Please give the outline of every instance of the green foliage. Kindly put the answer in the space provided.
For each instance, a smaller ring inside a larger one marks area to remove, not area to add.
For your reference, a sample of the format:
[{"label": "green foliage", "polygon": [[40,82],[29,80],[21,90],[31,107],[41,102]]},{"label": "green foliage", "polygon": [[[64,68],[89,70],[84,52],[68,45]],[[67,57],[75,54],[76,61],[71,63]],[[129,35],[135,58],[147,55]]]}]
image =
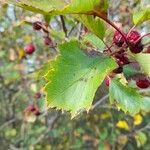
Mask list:
[{"label": "green foliage", "polygon": [[145,21],[146,21],[150,20],[150,7],[145,7],[147,8],[143,8],[142,10],[134,12],[133,17],[133,21],[135,25],[137,25],[143,23]]},{"label": "green foliage", "polygon": [[46,76],[46,79],[50,82],[46,85],[45,89],[47,96],[48,106],[51,107],[56,107],[63,110],[67,110],[71,112],[72,116],[76,115],[80,110],[84,109],[89,110],[93,100],[96,91],[99,86],[103,81],[107,74],[111,72],[117,66],[114,60],[110,58],[106,57],[102,57],[89,55],[84,53],[79,47],[79,43],[72,41],[73,42],[65,43],[59,47],[60,49],[60,54],[56,59],[55,61],[51,62],[52,67],[51,68]]},{"label": "green foliage", "polygon": [[136,61],[137,60],[141,67],[144,72],[145,70],[145,72],[150,78],[150,63],[149,62],[150,58],[150,54],[146,54],[142,53],[141,54],[137,54],[135,57]]},{"label": "green foliage", "polygon": [[103,52],[103,50],[105,47],[105,46],[101,39],[99,39],[96,35],[92,34],[88,34],[83,37],[83,42],[86,44],[88,41],[91,45],[92,44],[93,47],[97,49],[99,50],[97,51]]},{"label": "green foliage", "polygon": [[135,89],[131,88],[126,85],[122,84],[119,80],[120,79],[114,79],[113,81],[112,79],[109,90],[110,98],[110,102],[112,103],[116,102],[116,105],[120,108],[125,112],[128,112],[132,114],[132,115],[138,113],[140,111],[141,105],[141,97]]},{"label": "green foliage", "polygon": [[142,106],[141,106],[143,111],[148,112],[150,112],[150,97],[144,97],[142,100]]},{"label": "green foliage", "polygon": [[44,1],[38,0],[21,0],[17,2],[16,0],[7,0],[7,2],[12,3],[29,10],[32,11],[41,13],[46,14],[52,14],[56,15],[61,14],[81,14],[92,13],[94,9],[98,10],[102,10],[102,12],[100,12],[105,14],[107,11],[108,5],[107,0],[88,0],[90,1],[84,0],[74,0],[70,2],[69,3],[63,0],[50,0],[52,1],[46,0],[42,0]]},{"label": "green foliage", "polygon": [[145,133],[143,132],[138,132],[135,136],[135,137],[137,144],[138,148],[139,147],[143,146],[146,142],[147,141],[147,137]]},{"label": "green foliage", "polygon": [[104,24],[102,20],[98,18],[94,18],[93,16],[79,15],[78,20],[79,18],[79,21],[83,23],[87,28],[101,39],[103,39],[105,34],[105,28]]},{"label": "green foliage", "polygon": [[[117,66],[114,58],[102,54],[107,46],[103,43],[103,39],[110,47],[113,31],[111,27],[105,35],[106,26],[102,20],[95,16],[94,12],[98,12],[101,17],[106,18],[108,5],[107,0],[74,0],[70,1],[62,0],[6,0],[31,11],[40,13],[45,15],[34,14],[14,6],[10,5],[0,6],[0,65],[0,122],[0,136],[2,149],[21,149],[50,150],[55,149],[59,150],[66,149],[99,149],[104,150],[117,149],[149,149],[150,145],[150,133],[148,132],[150,119],[149,115],[150,109],[150,96],[149,89],[140,90],[141,94],[138,93],[139,88],[135,89],[129,87],[131,81],[134,87],[136,87],[134,78],[140,71],[138,66],[132,68],[128,65],[124,66],[124,71],[122,75],[116,75],[123,78],[121,80],[115,79],[113,71]],[[128,2],[124,1],[120,1],[120,5],[116,8],[115,4],[110,2],[110,7],[115,7],[120,19],[126,25],[126,29],[131,28],[130,23],[132,16],[131,11],[125,11],[132,9]],[[54,42],[54,47],[44,46],[42,37],[49,34],[42,31],[34,31],[31,25],[37,18],[44,24],[49,24],[48,30],[50,36]],[[143,71],[149,75],[149,54],[144,54],[132,55],[140,65]],[[24,55],[23,47],[31,41],[36,45],[36,52],[31,56]],[[36,116],[25,111],[28,105],[36,104],[40,111],[40,116]],[[102,82],[106,76],[111,77],[112,81],[110,85],[110,99],[112,106],[107,100],[108,88]],[[84,112],[77,117],[71,120],[69,115],[63,111],[63,114],[53,109],[47,110],[47,103],[49,107],[56,107],[56,109],[66,110],[70,112],[73,116],[80,112]],[[145,13],[143,18],[139,14],[136,25],[146,21],[149,16]],[[62,23],[59,17],[54,15],[67,14],[64,18],[65,25]],[[85,34],[84,27],[78,22],[81,22],[89,29]],[[87,115],[83,110],[89,110],[93,102],[94,105]],[[141,27],[149,30],[149,26],[145,24]],[[124,77],[128,80],[129,84],[123,83]],[[35,96],[38,91],[42,95],[38,98]],[[112,47],[112,50],[116,53],[117,47]],[[46,80],[37,77],[45,76]],[[64,25],[67,30],[67,35],[64,30]],[[72,39],[80,40],[80,42],[70,40]],[[119,112],[115,106],[122,109]],[[45,93],[47,96],[47,102],[45,98]],[[148,42],[143,38],[144,43]],[[134,1],[134,6],[138,1]],[[110,18],[113,17],[110,12]],[[138,114],[131,116],[136,113]]]}]

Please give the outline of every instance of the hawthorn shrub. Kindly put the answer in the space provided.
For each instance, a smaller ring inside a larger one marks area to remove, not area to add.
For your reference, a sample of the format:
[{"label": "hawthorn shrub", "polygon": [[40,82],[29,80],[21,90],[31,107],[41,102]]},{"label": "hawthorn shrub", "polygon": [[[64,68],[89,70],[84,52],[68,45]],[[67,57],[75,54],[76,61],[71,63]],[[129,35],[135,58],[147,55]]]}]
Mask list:
[{"label": "hawthorn shrub", "polygon": [[[150,75],[149,32],[146,33],[142,32],[142,28],[149,30],[147,23],[150,18],[149,16],[150,8],[139,1],[133,2],[132,6],[133,10],[127,5],[122,5],[126,2],[120,2],[120,8],[118,12],[114,10],[110,1],[106,0],[74,0],[70,1],[52,0],[46,0],[42,1],[36,0],[8,0],[2,7],[8,10],[11,6],[19,12],[22,12],[23,16],[17,13],[19,20],[10,20],[2,38],[6,37],[3,41],[1,49],[7,48],[11,53],[10,60],[14,62],[13,67],[17,70],[12,83],[8,82],[11,91],[10,83],[15,91],[9,95],[17,94],[19,92],[26,94],[25,98],[29,101],[24,103],[23,108],[18,109],[23,113],[16,117],[22,120],[20,127],[25,129],[15,129],[15,125],[4,132],[6,140],[16,136],[20,131],[21,141],[9,144],[9,148],[27,148],[42,149],[42,145],[46,149],[137,149],[142,147],[147,148],[149,144],[145,145],[150,134],[146,132],[149,128],[150,94]],[[113,21],[115,15],[115,11],[122,19],[117,22]],[[5,82],[5,72],[1,68],[3,82]],[[30,129],[26,129],[30,125],[34,128],[35,134]],[[16,56],[22,61],[20,65],[17,62]],[[2,53],[1,55],[4,62],[6,61],[3,57],[8,54]],[[132,17],[127,19],[122,17],[126,15]],[[5,92],[7,89],[7,83],[6,86],[2,87]],[[40,125],[40,132],[36,131]],[[15,44],[10,40],[15,39]],[[36,122],[36,127],[31,123]],[[38,14],[40,17],[32,17]],[[11,114],[9,119],[16,113]],[[143,27],[143,22],[147,25]],[[28,130],[28,135],[24,132]],[[17,83],[17,89],[14,88]],[[33,68],[30,67],[32,62]],[[64,136],[63,140],[60,135]],[[30,16],[26,18],[26,14]],[[10,37],[6,36],[10,33]],[[72,128],[76,128],[75,132]],[[41,142],[45,138],[45,142]],[[0,84],[5,86],[5,83]],[[68,133],[71,139],[68,138]],[[22,8],[21,11],[18,6]],[[21,88],[19,91],[19,84]],[[3,128],[5,124],[0,127]],[[16,104],[15,106],[20,107]]]}]

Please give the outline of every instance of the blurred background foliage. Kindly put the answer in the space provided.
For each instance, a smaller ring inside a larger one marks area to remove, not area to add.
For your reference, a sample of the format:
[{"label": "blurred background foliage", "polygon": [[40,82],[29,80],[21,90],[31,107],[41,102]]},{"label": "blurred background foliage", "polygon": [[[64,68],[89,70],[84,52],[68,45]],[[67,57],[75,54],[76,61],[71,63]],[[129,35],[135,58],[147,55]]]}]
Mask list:
[{"label": "blurred background foliage", "polygon": [[[42,39],[43,33],[34,31],[30,22],[37,21],[47,22],[51,28],[51,35],[53,40],[57,43],[62,42],[65,38],[65,33],[62,26],[62,21],[60,17],[47,16],[43,16],[26,11],[20,8],[5,4],[1,2],[0,5],[0,150],[80,150],[142,150],[150,150],[150,117],[148,112],[141,112],[134,116],[130,116],[109,105],[108,96],[108,89],[104,84],[97,92],[92,110],[88,114],[84,112],[75,118],[71,120],[70,116],[67,112],[62,112],[52,109],[47,112],[45,108],[46,103],[44,99],[43,87],[45,80],[38,77],[42,74],[41,67],[47,67],[45,64],[59,52],[54,48],[50,48],[45,46]],[[113,0],[110,4],[109,17],[116,22],[127,29],[129,29],[132,25],[132,18],[131,16],[133,7],[139,7],[139,0],[122,1],[118,0]],[[84,35],[85,29],[80,23],[69,16],[64,17],[66,23],[66,27],[69,32],[69,37],[78,37],[79,33]],[[33,42],[36,47],[36,52],[31,56],[26,56],[23,47],[27,44]],[[28,107],[32,105],[36,105],[40,111],[39,117],[27,112]],[[148,24],[145,23],[139,30],[144,32],[150,29]],[[95,38],[92,36],[86,36],[84,40],[88,40],[92,42],[91,38]],[[98,47],[103,45],[98,45]]]}]

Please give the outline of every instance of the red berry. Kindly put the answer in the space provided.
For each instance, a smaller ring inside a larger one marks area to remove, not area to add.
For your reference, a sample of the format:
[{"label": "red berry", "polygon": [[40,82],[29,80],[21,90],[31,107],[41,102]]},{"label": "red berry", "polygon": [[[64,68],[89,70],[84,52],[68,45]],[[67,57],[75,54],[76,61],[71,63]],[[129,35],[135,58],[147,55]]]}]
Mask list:
[{"label": "red berry", "polygon": [[42,23],[38,21],[34,22],[32,25],[34,30],[40,30],[42,27]]},{"label": "red berry", "polygon": [[113,70],[113,74],[114,73],[118,74],[123,72],[123,68],[121,66],[117,68],[118,69]]},{"label": "red berry", "polygon": [[133,45],[134,44],[140,43],[141,42],[141,38],[140,40],[141,36],[140,33],[136,31],[131,31],[127,36],[127,40],[129,44]]},{"label": "red berry", "polygon": [[120,66],[127,64],[131,63],[130,62],[128,58],[126,57],[124,53],[117,53],[116,55],[115,53],[115,57],[117,61],[117,62],[119,65]]},{"label": "red berry", "polygon": [[113,40],[113,42],[119,47],[121,47],[124,43],[124,39],[121,34],[117,31],[114,33]]},{"label": "red berry", "polygon": [[34,114],[37,116],[41,115],[42,114],[38,111]]},{"label": "red berry", "polygon": [[48,46],[48,45],[52,45],[52,39],[48,37],[44,37],[44,44]]},{"label": "red berry", "polygon": [[141,36],[139,32],[135,31],[131,31],[127,36],[127,40],[128,42],[130,51],[135,54],[139,53],[143,50],[143,46],[141,42]]},{"label": "red berry", "polygon": [[104,81],[105,85],[108,86],[110,85],[111,78],[108,76],[107,76]]},{"label": "red berry", "polygon": [[143,49],[143,45],[140,43],[138,43],[134,45],[130,45],[129,48],[131,52],[135,54],[140,53]]},{"label": "red berry", "polygon": [[146,53],[150,53],[150,45],[147,49]]},{"label": "red berry", "polygon": [[144,89],[149,87],[150,85],[150,81],[148,79],[144,78],[145,79],[139,79],[136,81],[136,85],[140,88]]},{"label": "red berry", "polygon": [[30,55],[31,54],[35,51],[35,48],[33,44],[31,43],[27,45],[24,47],[24,49],[25,53]]}]

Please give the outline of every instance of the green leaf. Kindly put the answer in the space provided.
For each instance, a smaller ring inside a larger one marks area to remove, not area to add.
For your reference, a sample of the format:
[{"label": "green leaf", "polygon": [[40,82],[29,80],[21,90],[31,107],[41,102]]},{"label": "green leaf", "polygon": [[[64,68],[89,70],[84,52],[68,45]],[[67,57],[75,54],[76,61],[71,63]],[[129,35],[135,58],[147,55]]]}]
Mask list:
[{"label": "green leaf", "polygon": [[145,133],[143,132],[140,132],[136,133],[135,137],[137,144],[138,148],[139,147],[143,146],[146,142],[147,141],[147,137]]},{"label": "green leaf", "polygon": [[61,12],[67,4],[65,1],[61,0],[17,0],[19,1],[15,0],[7,0],[8,3],[11,3],[21,7],[28,10],[39,13],[44,14],[49,14],[53,12],[57,13],[58,9]]},{"label": "green leaf", "polygon": [[150,112],[150,97],[143,97],[141,106],[142,110],[146,112]]},{"label": "green leaf", "polygon": [[148,8],[144,8],[143,10],[138,11],[133,14],[133,21],[135,25],[137,25],[143,23],[145,21],[149,20],[150,18],[150,7],[146,7]]},{"label": "green leaf", "polygon": [[117,106],[121,108],[124,112],[128,112],[132,115],[133,115],[139,112],[141,107],[141,97],[139,93],[134,89],[125,85],[122,84],[119,79],[113,79],[111,82],[109,90],[110,98],[110,102],[112,103],[116,102]]},{"label": "green leaf", "polygon": [[80,15],[77,19],[84,24],[87,28],[101,39],[103,39],[103,38],[105,34],[105,27],[104,22],[100,19],[96,17],[95,19],[93,16]]},{"label": "green leaf", "polygon": [[92,34],[88,34],[83,37],[83,42],[85,43],[90,42],[94,47],[98,49],[98,51],[103,52],[103,51],[105,47],[105,46],[102,40],[97,37],[96,35]]},{"label": "green leaf", "polygon": [[147,74],[150,78],[150,54],[144,53],[140,53],[142,54],[137,54],[135,57],[135,58],[138,62],[143,70],[144,71],[146,72],[144,73],[148,73]]},{"label": "green leaf", "polygon": [[93,57],[86,54],[79,48],[79,43],[75,41],[70,41],[72,42],[65,43],[59,46],[60,50],[60,54],[55,60],[51,62],[51,68],[45,78],[49,81],[45,87],[45,91],[47,95],[47,102],[49,107],[56,107],[59,109],[69,111],[71,112],[72,116],[75,116],[80,110],[84,109],[89,110],[91,106],[95,93],[97,89],[103,81],[107,74],[109,74],[113,69],[117,67],[116,63],[112,58],[108,57],[97,56]]},{"label": "green leaf", "polygon": [[[98,18],[94,18],[93,15],[96,12],[100,13],[98,14],[104,18],[107,18],[108,1],[106,0],[72,0],[71,2],[67,2],[64,0],[22,0],[17,1],[15,0],[7,0],[8,3],[12,3],[25,9],[35,12],[43,14],[48,17],[49,15],[53,15],[72,14],[80,14],[79,19],[85,26],[100,38],[102,39],[104,37],[105,31],[105,27],[103,23],[103,21]],[[82,14],[87,14],[85,15],[80,15]]]},{"label": "green leaf", "polygon": [[64,0],[18,0],[20,1],[12,0],[7,0],[8,3],[12,3],[29,10],[32,11],[44,14],[52,14],[56,15],[65,14],[90,14],[95,10],[99,11],[99,12],[101,15],[106,17],[107,15],[108,1],[106,0],[72,0],[71,2]]},{"label": "green leaf", "polygon": [[129,77],[133,76],[137,74],[137,72],[133,67],[129,65],[125,65],[123,68],[123,72],[124,76],[128,78]]}]

